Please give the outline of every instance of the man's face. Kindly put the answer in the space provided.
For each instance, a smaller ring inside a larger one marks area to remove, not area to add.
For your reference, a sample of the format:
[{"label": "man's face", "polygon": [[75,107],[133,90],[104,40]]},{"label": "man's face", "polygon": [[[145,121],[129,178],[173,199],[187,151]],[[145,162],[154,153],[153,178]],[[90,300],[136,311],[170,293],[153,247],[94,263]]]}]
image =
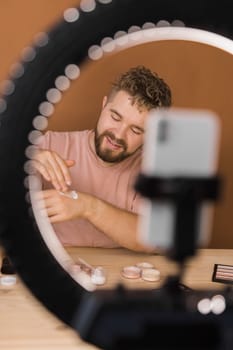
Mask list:
[{"label": "man's face", "polygon": [[138,108],[137,104],[132,104],[132,99],[130,95],[124,91],[118,91],[108,102],[106,96],[103,101],[103,106],[97,125],[95,132],[95,146],[97,155],[105,162],[112,163],[120,162],[137,151],[142,146],[144,131],[144,123],[149,111],[144,107]]}]

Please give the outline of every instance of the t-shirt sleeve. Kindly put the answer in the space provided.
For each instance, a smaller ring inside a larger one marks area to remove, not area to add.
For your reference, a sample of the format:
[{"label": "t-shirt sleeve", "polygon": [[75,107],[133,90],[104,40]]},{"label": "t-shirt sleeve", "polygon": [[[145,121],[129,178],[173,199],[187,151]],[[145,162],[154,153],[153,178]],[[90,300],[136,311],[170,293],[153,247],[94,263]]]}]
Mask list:
[{"label": "t-shirt sleeve", "polygon": [[[54,151],[58,154],[63,158],[65,158],[65,154],[64,152],[67,148],[67,144],[68,140],[67,133],[51,131],[48,131],[38,139],[36,145],[36,149],[41,150],[47,150]],[[52,186],[50,182],[47,182],[42,176],[42,185],[44,189],[51,188]]]},{"label": "t-shirt sleeve", "polygon": [[72,133],[65,132],[47,131],[44,135],[40,137],[39,141],[37,143],[37,148],[47,150],[54,151],[64,159],[67,159],[70,150],[70,146],[71,142],[70,135]]},{"label": "t-shirt sleeve", "polygon": [[43,149],[52,149],[52,133],[51,131],[47,131],[44,135],[40,136],[40,137],[37,142],[36,146],[38,147],[36,148]]},{"label": "t-shirt sleeve", "polygon": [[141,212],[142,205],[143,201],[143,197],[138,193],[136,191],[132,202],[131,211],[136,214],[140,214]]}]

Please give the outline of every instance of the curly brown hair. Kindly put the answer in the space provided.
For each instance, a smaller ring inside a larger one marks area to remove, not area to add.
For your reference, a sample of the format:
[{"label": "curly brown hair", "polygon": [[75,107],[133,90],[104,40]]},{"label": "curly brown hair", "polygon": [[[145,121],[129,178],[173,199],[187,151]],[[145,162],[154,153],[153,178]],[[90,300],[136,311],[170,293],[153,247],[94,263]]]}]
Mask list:
[{"label": "curly brown hair", "polygon": [[153,72],[149,69],[141,65],[132,68],[127,71],[120,76],[116,81],[112,83],[112,89],[109,95],[109,99],[118,91],[122,90],[128,93],[132,98],[132,104],[136,103],[140,107],[144,107],[149,110],[153,108],[162,107],[167,107],[171,106],[171,92],[170,87],[166,84],[164,80],[159,77],[157,73]]}]

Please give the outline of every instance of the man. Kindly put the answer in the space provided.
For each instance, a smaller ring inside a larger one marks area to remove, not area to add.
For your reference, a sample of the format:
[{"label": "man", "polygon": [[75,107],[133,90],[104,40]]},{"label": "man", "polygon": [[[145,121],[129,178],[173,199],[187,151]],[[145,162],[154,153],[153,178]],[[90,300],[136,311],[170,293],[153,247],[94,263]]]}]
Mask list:
[{"label": "man", "polygon": [[47,213],[56,233],[64,245],[115,247],[122,246],[137,251],[147,251],[148,249],[137,242],[137,223],[139,207],[139,196],[133,188],[135,178],[140,170],[141,156],[143,142],[144,126],[148,113],[152,108],[167,107],[171,105],[171,92],[169,87],[159,76],[143,66],[138,66],[121,75],[119,79],[113,84],[111,92],[103,100],[101,113],[95,130],[89,130],[73,132],[47,132],[43,137],[35,157],[35,167],[46,182],[43,197]]}]

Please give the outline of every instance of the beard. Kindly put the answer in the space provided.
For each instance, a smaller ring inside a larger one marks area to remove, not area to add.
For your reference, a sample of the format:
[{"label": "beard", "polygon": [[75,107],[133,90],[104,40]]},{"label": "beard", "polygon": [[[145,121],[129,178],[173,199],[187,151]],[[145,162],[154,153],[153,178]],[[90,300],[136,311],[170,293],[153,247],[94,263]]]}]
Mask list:
[{"label": "beard", "polygon": [[[101,134],[98,133],[97,129],[95,129],[95,139],[94,137],[96,153],[99,158],[105,162],[112,163],[118,163],[122,161],[131,155],[132,154],[127,152],[128,146],[126,142],[122,139],[117,139],[112,132],[108,131],[106,131]],[[102,145],[103,141],[105,137],[107,137],[116,144],[120,146],[121,146],[120,150],[112,150],[108,148],[103,148]]]}]

